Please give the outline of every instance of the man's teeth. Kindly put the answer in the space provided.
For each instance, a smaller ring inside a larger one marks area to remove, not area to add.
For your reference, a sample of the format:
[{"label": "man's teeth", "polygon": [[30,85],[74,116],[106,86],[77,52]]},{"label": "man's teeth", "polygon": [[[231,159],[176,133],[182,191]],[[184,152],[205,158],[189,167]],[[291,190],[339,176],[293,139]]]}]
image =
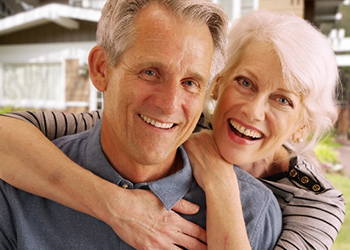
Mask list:
[{"label": "man's teeth", "polygon": [[231,119],[230,122],[231,125],[242,134],[246,136],[248,136],[254,138],[261,138],[262,136],[263,135],[259,132],[255,130],[248,129]]},{"label": "man's teeth", "polygon": [[173,127],[174,123],[162,123],[160,122],[143,115],[140,115],[140,116],[145,122],[154,126],[158,128],[167,129],[169,129]]}]

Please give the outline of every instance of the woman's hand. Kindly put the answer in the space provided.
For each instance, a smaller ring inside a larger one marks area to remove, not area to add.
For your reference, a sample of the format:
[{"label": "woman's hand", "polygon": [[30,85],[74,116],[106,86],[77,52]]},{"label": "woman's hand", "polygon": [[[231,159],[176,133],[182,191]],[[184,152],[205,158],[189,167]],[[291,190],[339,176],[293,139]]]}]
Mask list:
[{"label": "woman's hand", "polygon": [[233,177],[235,179],[235,174],[233,169],[233,165],[225,161],[222,157],[216,145],[212,135],[212,131],[206,130],[202,130],[201,132],[192,134],[190,138],[185,142],[184,146],[189,157],[194,176],[197,182],[202,188],[204,191],[209,184],[213,184],[227,180],[231,182]]},{"label": "woman's hand", "polygon": [[199,206],[184,200],[179,201],[173,208],[174,211],[167,211],[164,206],[154,194],[149,191],[135,189],[133,190],[125,190],[122,196],[113,196],[114,202],[111,202],[112,207],[109,206],[110,214],[114,215],[104,219],[122,239],[130,245],[137,249],[182,249],[177,246],[181,246],[187,249],[195,249],[202,250],[207,249],[206,244],[206,231],[199,226],[182,218],[177,212],[185,214],[194,214],[198,212]]},{"label": "woman's hand", "polygon": [[190,160],[195,179],[205,192],[207,205],[207,242],[208,250],[225,249],[251,249],[247,234],[245,229],[245,225],[240,198],[239,185],[232,164],[225,161],[221,156],[210,131],[203,131],[193,134],[189,140],[184,145]]}]

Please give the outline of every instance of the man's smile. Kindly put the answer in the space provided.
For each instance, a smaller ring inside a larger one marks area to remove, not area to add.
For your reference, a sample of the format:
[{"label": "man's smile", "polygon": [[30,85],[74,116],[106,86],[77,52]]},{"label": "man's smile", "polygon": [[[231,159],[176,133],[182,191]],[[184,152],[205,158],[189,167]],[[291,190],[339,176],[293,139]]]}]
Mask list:
[{"label": "man's smile", "polygon": [[141,114],[138,115],[143,119],[141,120],[143,120],[147,123],[154,126],[154,127],[164,129],[170,129],[176,125],[178,124],[172,123],[167,123],[158,121]]}]

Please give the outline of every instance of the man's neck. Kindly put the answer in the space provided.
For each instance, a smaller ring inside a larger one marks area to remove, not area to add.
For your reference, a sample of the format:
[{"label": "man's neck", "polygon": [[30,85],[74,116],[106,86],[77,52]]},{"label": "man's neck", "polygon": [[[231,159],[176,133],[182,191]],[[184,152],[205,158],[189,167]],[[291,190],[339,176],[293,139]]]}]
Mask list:
[{"label": "man's neck", "polygon": [[124,178],[134,183],[138,183],[149,182],[157,180],[173,174],[183,168],[183,161],[181,156],[179,152],[174,152],[174,154],[169,156],[167,161],[157,164],[149,165],[143,164],[130,158],[129,156],[124,154],[122,150],[118,150],[110,144],[111,140],[102,141],[104,140],[101,137],[102,149],[113,168]]},{"label": "man's neck", "polygon": [[120,159],[123,158],[118,154],[113,154],[113,158],[106,156],[114,169],[124,178],[134,183],[139,183],[155,181],[165,177],[173,174],[182,168],[183,166],[182,160],[179,154],[176,154],[175,159],[170,162],[166,164],[165,163],[152,165],[145,165],[125,159],[124,160]]}]

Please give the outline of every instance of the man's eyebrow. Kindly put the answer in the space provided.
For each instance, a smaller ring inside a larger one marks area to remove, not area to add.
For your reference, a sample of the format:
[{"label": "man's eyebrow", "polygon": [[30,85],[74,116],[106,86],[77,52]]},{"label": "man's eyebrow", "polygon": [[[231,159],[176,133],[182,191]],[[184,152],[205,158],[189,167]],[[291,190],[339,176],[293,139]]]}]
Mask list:
[{"label": "man's eyebrow", "polygon": [[201,74],[194,72],[190,72],[189,75],[192,78],[196,79],[196,80],[205,84],[208,84],[209,80],[210,79],[208,79],[204,76]]}]

